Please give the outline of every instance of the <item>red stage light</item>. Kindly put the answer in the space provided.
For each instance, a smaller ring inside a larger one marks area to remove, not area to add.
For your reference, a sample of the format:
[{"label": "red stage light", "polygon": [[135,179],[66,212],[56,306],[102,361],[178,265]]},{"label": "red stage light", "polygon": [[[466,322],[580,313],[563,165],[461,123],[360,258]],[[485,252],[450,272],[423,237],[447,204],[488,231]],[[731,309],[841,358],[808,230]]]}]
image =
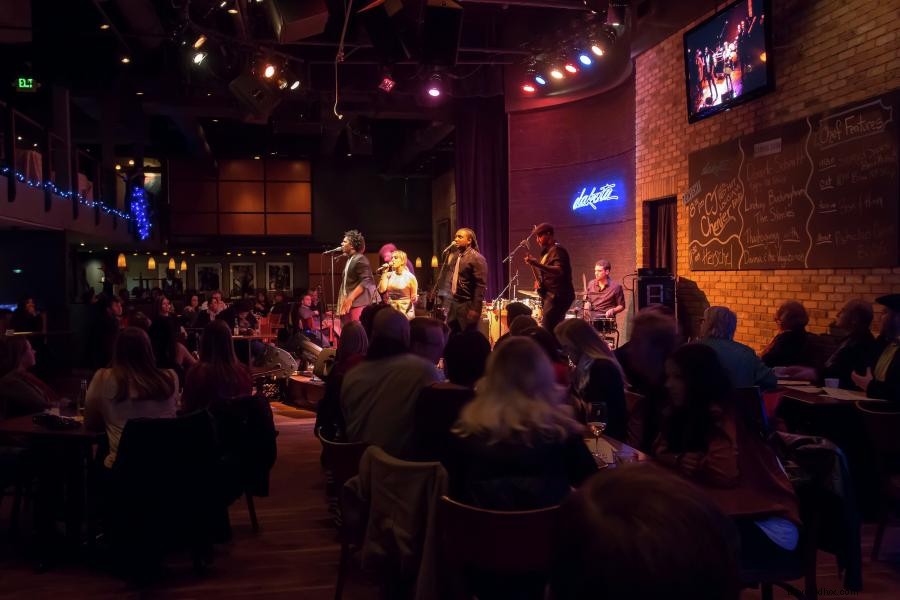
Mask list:
[{"label": "red stage light", "polygon": [[527,83],[522,85],[522,90],[526,93],[533,93],[537,90],[536,89],[533,85]]}]

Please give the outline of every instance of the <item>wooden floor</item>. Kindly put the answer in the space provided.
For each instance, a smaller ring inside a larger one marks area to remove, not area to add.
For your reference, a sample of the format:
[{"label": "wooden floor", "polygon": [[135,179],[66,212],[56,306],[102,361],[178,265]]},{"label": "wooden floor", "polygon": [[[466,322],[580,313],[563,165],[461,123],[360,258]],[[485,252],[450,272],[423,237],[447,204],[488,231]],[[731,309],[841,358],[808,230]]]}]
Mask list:
[{"label": "wooden floor", "polygon": [[[326,507],[319,461],[319,446],[312,434],[313,421],[311,413],[274,404],[278,430],[278,460],[272,473],[271,497],[257,500],[257,512],[262,530],[256,536],[251,532],[246,506],[239,501],[231,509],[234,538],[230,544],[219,546],[211,572],[201,577],[192,573],[187,557],[174,557],[167,565],[167,576],[151,589],[139,591],[96,568],[75,562],[42,574],[35,573],[32,565],[7,536],[8,500],[0,507],[0,599],[71,598],[285,598],[317,600],[333,598],[339,551]],[[850,597],[874,600],[895,600],[900,597],[900,528],[900,524],[886,535],[881,562],[870,563],[868,559],[874,527],[866,524],[863,532],[864,572],[865,591],[854,596],[842,589],[833,557],[821,553],[819,564],[819,586],[825,592],[819,597]],[[359,577],[352,577],[344,594],[346,600],[374,600],[376,592]],[[746,590],[741,600],[758,599],[758,593]],[[776,598],[788,597],[776,591]]]}]

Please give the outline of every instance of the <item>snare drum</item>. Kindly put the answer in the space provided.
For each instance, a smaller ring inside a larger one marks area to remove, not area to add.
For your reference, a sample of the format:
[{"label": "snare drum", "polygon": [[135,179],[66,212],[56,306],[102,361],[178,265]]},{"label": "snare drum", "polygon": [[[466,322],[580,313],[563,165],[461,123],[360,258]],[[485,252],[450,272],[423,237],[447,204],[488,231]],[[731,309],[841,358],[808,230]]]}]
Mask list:
[{"label": "snare drum", "polygon": [[593,325],[596,330],[602,334],[609,333],[613,333],[617,331],[617,326],[615,318],[595,318],[593,321]]}]

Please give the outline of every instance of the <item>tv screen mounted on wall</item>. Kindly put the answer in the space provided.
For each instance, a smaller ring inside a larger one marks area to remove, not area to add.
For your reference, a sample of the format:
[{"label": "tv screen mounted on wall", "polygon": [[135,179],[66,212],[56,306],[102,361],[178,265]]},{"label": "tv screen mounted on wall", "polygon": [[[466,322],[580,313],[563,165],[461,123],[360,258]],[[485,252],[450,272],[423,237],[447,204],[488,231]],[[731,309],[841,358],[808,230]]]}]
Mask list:
[{"label": "tv screen mounted on wall", "polygon": [[684,53],[689,123],[722,111],[772,90],[774,86],[771,50],[770,0],[737,0],[684,34]]}]

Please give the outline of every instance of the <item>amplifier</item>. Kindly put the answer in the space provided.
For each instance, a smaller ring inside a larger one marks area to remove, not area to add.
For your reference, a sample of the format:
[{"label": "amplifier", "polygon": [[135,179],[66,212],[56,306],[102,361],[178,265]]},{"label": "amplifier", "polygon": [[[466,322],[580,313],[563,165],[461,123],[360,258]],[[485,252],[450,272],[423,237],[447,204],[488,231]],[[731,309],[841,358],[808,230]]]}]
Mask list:
[{"label": "amplifier", "polygon": [[638,277],[637,281],[638,295],[638,309],[644,308],[652,304],[662,304],[674,310],[676,302],[675,289],[675,279],[670,275],[668,276],[650,276]]}]

